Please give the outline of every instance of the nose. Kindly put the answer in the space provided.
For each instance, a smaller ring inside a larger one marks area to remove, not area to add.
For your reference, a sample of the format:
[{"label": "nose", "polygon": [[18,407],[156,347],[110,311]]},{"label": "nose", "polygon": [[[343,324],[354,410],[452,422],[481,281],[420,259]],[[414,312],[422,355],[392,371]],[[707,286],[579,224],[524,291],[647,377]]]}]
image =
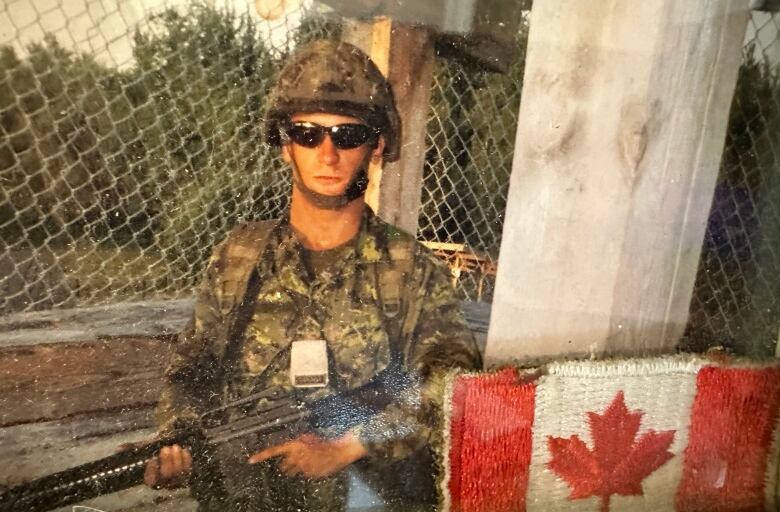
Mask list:
[{"label": "nose", "polygon": [[318,147],[318,156],[321,163],[328,165],[333,165],[337,163],[339,159],[339,154],[337,149],[331,140],[329,135],[326,135],[321,143]]}]

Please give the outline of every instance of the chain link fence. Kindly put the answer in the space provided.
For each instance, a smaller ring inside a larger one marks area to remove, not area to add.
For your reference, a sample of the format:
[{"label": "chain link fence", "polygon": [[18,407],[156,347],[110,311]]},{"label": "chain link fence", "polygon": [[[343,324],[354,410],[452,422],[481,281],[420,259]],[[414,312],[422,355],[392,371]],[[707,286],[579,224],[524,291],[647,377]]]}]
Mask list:
[{"label": "chain link fence", "polygon": [[[314,37],[340,37],[340,19],[306,1],[273,23],[248,13],[215,8],[213,3],[161,3],[167,1],[17,0],[0,5],[0,196],[0,315],[35,310],[189,296],[210,248],[235,223],[248,218],[273,218],[286,209],[290,175],[275,153],[261,144],[260,107],[277,71],[293,46]],[[765,354],[777,336],[780,263],[780,47],[778,14],[754,13],[733,105],[726,150],[706,235],[685,344],[700,349],[717,341]],[[524,18],[517,36],[518,53],[508,74],[491,74],[453,59],[437,59],[428,124],[426,159],[418,235],[452,265],[453,280],[464,298],[490,302],[504,216],[522,83],[527,22]]]},{"label": "chain link fence", "polygon": [[[289,50],[302,41],[317,37],[339,37],[340,20],[321,8],[305,4],[273,24],[242,12],[233,12],[202,3],[149,7],[151,2],[53,2],[23,0],[3,4],[0,20],[7,30],[0,54],[0,249],[0,314],[189,295],[211,246],[235,223],[247,218],[272,218],[285,210],[290,176],[273,151],[261,144],[261,103]],[[423,240],[456,244],[457,249],[442,255],[470,264],[457,282],[465,297],[489,298],[500,238],[519,100],[523,58],[505,75],[492,75],[451,60],[438,59],[429,127],[425,185],[419,235]],[[517,43],[524,47],[525,26]]]},{"label": "chain link fence", "polygon": [[773,354],[780,330],[780,165],[780,14],[754,12],[749,25],[743,60],[731,109],[725,149],[705,237],[690,313],[689,323],[683,345],[692,350],[702,350],[715,344],[754,356],[768,356]]},{"label": "chain link fence", "polygon": [[427,148],[418,232],[418,238],[431,244],[450,264],[454,279],[462,295],[469,300],[490,301],[493,287],[507,198],[522,85],[528,25],[524,17],[517,38],[518,53],[506,74],[477,73],[458,61],[440,60],[434,79],[432,105],[428,120]]},{"label": "chain link fence", "polygon": [[[305,39],[337,34],[338,23],[305,6],[276,24],[201,3],[150,7],[151,2],[48,2],[28,0],[2,4],[0,24],[13,30],[0,52],[0,254],[0,313],[189,295],[209,249],[234,224],[246,218],[277,217],[286,206],[288,175],[275,154],[262,144],[259,117],[263,98],[288,50]],[[33,42],[20,45],[32,35]],[[298,19],[290,28],[289,18]]]}]

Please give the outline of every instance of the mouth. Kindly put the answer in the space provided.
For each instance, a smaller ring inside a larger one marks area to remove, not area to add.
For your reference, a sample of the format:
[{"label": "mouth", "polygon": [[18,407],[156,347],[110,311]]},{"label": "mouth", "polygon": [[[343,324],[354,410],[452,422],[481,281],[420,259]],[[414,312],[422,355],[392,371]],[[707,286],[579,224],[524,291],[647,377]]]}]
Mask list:
[{"label": "mouth", "polygon": [[341,177],[327,176],[315,176],[314,179],[320,182],[325,183],[335,183],[341,181]]}]

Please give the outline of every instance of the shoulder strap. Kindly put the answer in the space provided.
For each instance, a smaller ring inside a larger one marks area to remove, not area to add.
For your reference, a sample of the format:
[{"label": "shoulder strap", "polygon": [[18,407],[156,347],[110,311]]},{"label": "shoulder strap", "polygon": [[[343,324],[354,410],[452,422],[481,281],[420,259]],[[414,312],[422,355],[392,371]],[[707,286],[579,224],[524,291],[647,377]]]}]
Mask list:
[{"label": "shoulder strap", "polygon": [[229,234],[222,249],[225,260],[230,267],[230,275],[234,278],[235,296],[242,297],[235,310],[232,321],[226,332],[225,349],[219,371],[219,382],[224,382],[225,377],[232,374],[238,359],[242,346],[243,336],[251,319],[259,290],[262,283],[259,275],[258,266],[262,256],[269,247],[268,243],[271,233],[278,224],[276,221],[257,221],[236,226]]},{"label": "shoulder strap", "polygon": [[391,342],[391,352],[396,359],[402,358],[403,340],[411,334],[417,322],[418,313],[416,305],[416,293],[403,293],[405,283],[407,283],[414,269],[417,242],[412,238],[391,240],[388,247],[389,260],[382,260],[377,263],[377,291],[386,330]]}]

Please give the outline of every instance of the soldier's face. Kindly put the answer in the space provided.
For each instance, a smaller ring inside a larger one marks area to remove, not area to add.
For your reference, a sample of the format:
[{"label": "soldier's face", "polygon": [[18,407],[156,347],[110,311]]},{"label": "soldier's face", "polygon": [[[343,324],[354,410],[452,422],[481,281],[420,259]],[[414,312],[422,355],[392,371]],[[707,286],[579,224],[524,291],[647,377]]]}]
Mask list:
[{"label": "soldier's face", "polygon": [[[313,191],[328,196],[338,196],[344,193],[358,171],[367,159],[380,159],[385,144],[381,136],[375,148],[366,143],[351,149],[340,149],[335,146],[330,136],[325,136],[319,144],[314,147],[307,147],[291,142],[282,146],[282,155],[287,164],[294,160],[304,184]],[[290,121],[311,123],[325,127],[347,124],[364,124],[361,120],[354,117],[328,113],[300,113],[292,116]]]}]

